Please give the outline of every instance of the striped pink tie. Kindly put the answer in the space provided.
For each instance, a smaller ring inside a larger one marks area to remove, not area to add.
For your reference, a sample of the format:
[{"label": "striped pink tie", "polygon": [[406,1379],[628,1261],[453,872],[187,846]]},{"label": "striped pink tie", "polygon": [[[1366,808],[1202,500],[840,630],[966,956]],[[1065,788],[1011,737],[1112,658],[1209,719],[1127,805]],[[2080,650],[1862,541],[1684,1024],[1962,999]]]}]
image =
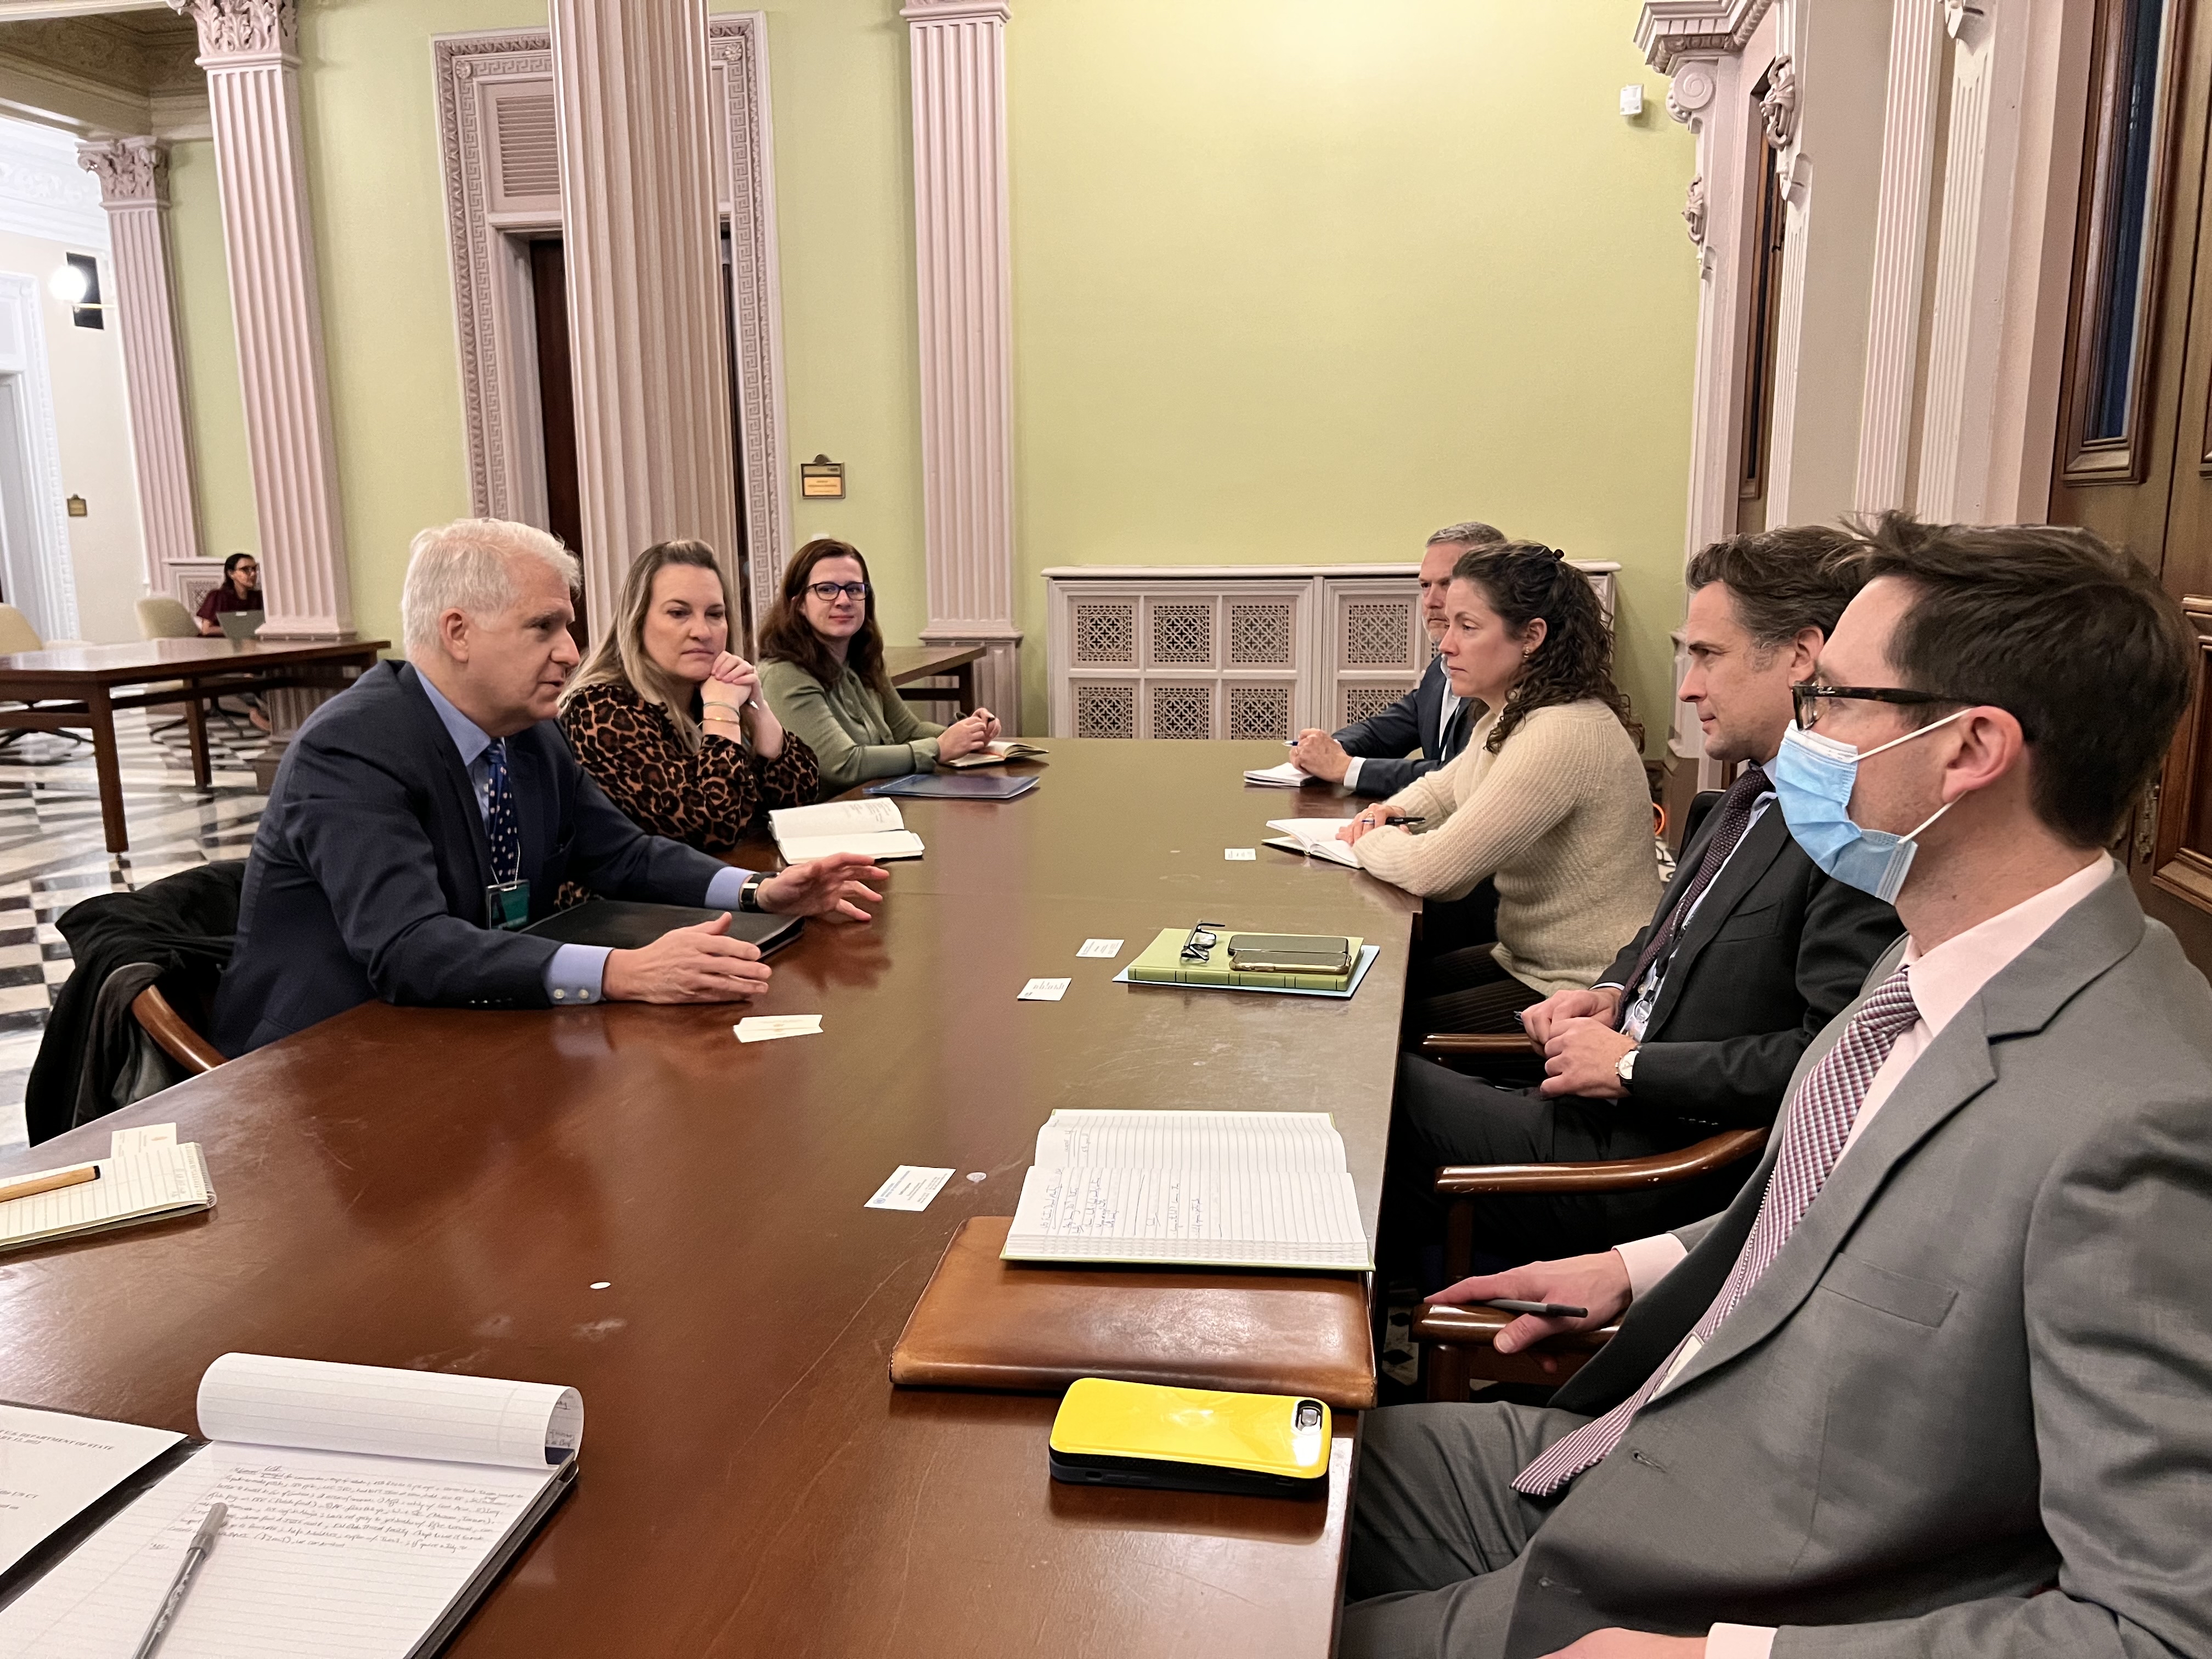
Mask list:
[{"label": "striped pink tie", "polygon": [[1779,1151],[1752,1229],[1722,1289],[1698,1322],[1632,1397],[1556,1443],[1518,1474],[1511,1484],[1527,1496],[1547,1497],[1577,1474],[1599,1462],[1619,1445],[1636,1413],[1660,1390],[1686,1351],[1707,1343],[1770,1267],[1832,1171],[1875,1074],[1899,1036],[1920,1018],[1902,965],[1862,1003],[1837,1042],[1806,1077],[1790,1108]]}]

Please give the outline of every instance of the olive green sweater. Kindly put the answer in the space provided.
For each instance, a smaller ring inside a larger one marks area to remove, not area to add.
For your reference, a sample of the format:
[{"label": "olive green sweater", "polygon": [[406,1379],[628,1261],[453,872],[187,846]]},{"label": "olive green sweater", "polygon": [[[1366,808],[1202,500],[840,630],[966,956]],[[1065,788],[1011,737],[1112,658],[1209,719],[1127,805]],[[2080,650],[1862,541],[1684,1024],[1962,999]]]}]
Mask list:
[{"label": "olive green sweater", "polygon": [[763,691],[779,721],[812,750],[819,766],[821,797],[827,799],[870,780],[934,769],[938,736],[945,728],[916,717],[904,700],[895,696],[886,701],[854,673],[845,673],[829,689],[792,661],[775,660],[757,664]]}]

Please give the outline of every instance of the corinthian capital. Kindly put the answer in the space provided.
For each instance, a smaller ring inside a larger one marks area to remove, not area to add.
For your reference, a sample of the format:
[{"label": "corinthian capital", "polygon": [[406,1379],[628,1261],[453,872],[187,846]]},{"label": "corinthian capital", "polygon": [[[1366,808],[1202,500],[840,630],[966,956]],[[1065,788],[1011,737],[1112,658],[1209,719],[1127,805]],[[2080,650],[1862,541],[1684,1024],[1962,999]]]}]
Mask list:
[{"label": "corinthian capital", "polygon": [[278,56],[289,58],[297,56],[298,0],[167,0],[173,9],[194,20],[198,30],[202,61],[244,57]]},{"label": "corinthian capital", "polygon": [[113,141],[81,143],[77,149],[79,166],[99,179],[103,204],[110,208],[137,205],[167,206],[167,145],[149,137],[134,137]]}]

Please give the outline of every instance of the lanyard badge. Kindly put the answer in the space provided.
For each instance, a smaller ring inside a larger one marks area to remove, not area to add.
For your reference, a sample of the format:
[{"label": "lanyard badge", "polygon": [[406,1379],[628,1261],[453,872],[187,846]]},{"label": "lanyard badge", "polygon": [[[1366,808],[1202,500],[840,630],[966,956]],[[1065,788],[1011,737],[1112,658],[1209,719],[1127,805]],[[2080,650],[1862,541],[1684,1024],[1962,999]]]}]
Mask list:
[{"label": "lanyard badge", "polygon": [[530,905],[530,883],[525,878],[509,882],[491,884],[485,890],[486,925],[492,929],[512,931],[524,927],[529,921]]}]

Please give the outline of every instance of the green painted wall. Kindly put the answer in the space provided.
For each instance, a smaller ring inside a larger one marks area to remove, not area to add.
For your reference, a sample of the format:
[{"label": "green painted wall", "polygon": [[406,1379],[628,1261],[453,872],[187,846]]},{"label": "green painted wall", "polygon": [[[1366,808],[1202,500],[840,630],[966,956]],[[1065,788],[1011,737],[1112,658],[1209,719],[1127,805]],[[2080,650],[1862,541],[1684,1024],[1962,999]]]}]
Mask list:
[{"label": "green painted wall", "polygon": [[[1650,76],[1644,118],[1617,115],[1619,88],[1647,76],[1631,39],[1638,0],[1583,0],[1534,7],[1497,0],[1375,0],[1352,11],[1316,0],[1021,0],[1008,34],[1017,381],[1018,550],[1022,565],[1413,560],[1433,527],[1475,516],[1585,556],[1620,560],[1623,678],[1658,752],[1672,688],[1667,632],[1678,621],[1698,274],[1678,214],[1693,142],[1656,106],[1664,84]],[[1031,709],[1042,712],[1043,585],[1020,586]]]},{"label": "green painted wall", "polygon": [[201,552],[219,558],[238,551],[258,551],[258,532],[253,499],[223,243],[216,165],[210,141],[173,144],[170,157],[172,258],[186,389],[187,415],[196,459]]},{"label": "green painted wall", "polygon": [[[1020,619],[1031,641],[1026,717],[1042,728],[1044,567],[1060,563],[1407,560],[1437,524],[1475,514],[1588,556],[1621,559],[1624,679],[1657,744],[1667,728],[1668,630],[1676,621],[1697,275],[1677,215],[1692,141],[1656,109],[1636,123],[1614,114],[1618,88],[1644,75],[1630,39],[1637,0],[1579,0],[1535,9],[1494,0],[1374,0],[1353,19],[1315,0],[1019,0],[1009,34]],[[379,0],[303,11],[303,100],[356,611],[362,629],[391,633],[409,537],[468,508],[428,40],[434,33],[544,24],[543,0]],[[890,637],[911,641],[924,620],[906,27],[893,0],[791,0],[769,9],[791,455],[825,453],[848,465],[848,500],[793,505],[797,536],[844,535],[871,556]],[[251,544],[252,514],[206,146],[181,147],[177,230],[210,548]]]},{"label": "green painted wall", "polygon": [[[907,27],[894,0],[806,0],[769,9],[769,49],[773,112],[794,534],[798,544],[817,535],[837,536],[862,549],[878,588],[878,617],[892,641],[913,641],[926,621]],[[848,465],[846,500],[805,501],[797,498],[796,465],[819,453]]]},{"label": "green painted wall", "polygon": [[375,3],[302,8],[302,100],[343,517],[357,627],[398,642],[398,599],[410,538],[422,527],[467,514],[470,504],[450,262],[446,239],[431,48],[432,34],[547,23],[543,0],[375,0]]}]

